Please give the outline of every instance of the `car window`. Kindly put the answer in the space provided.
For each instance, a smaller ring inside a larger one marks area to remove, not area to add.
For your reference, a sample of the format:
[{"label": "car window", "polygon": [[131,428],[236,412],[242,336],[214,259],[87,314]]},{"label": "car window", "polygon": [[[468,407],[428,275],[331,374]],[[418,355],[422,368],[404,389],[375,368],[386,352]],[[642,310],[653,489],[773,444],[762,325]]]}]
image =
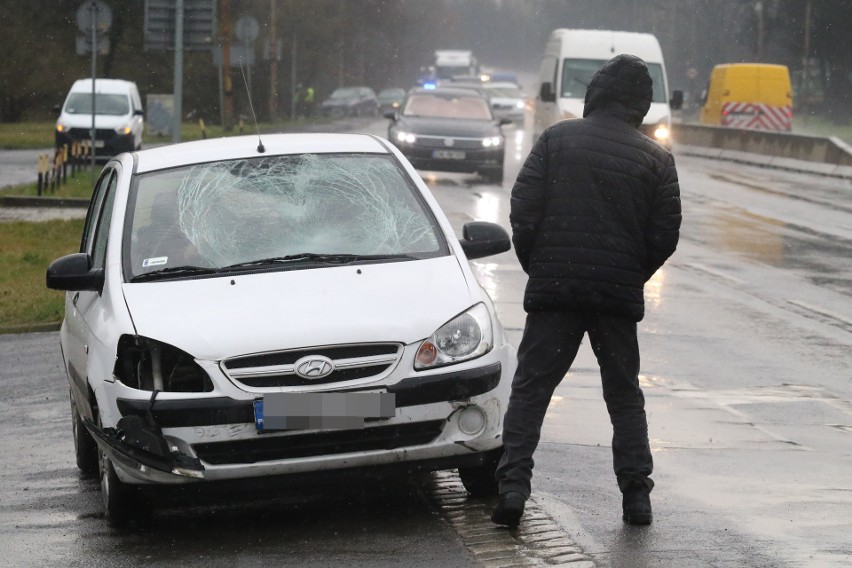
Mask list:
[{"label": "car window", "polygon": [[92,266],[95,268],[103,268],[105,264],[106,251],[108,242],[108,237],[112,219],[112,211],[116,193],[115,189],[117,185],[117,176],[113,171],[106,186],[106,190],[102,208],[95,230],[92,251]]},{"label": "car window", "polygon": [[415,94],[410,97],[406,103],[403,112],[403,116],[413,116],[447,118],[463,118],[483,120],[491,120],[491,114],[487,100],[480,97],[460,95],[447,95]]},{"label": "car window", "polygon": [[[95,97],[95,110],[96,114],[105,115],[114,115],[119,116],[129,114],[130,104],[127,95],[121,94],[108,94],[98,93]],[[66,103],[64,111],[70,114],[92,114],[92,98],[91,93],[71,93]]]},{"label": "car window", "polygon": [[290,156],[276,156],[211,163],[145,174],[134,180],[131,199],[130,251],[125,269],[127,279],[157,269],[187,265],[216,268],[268,258],[302,254],[411,255],[421,258],[448,254],[449,250],[431,213],[405,173],[391,157],[365,154],[313,154]]},{"label": "car window", "polygon": [[86,219],[82,238],[80,252],[91,253],[92,249],[95,232],[95,228],[101,213],[103,204],[112,174],[112,170],[105,170],[101,175],[95,186]]}]

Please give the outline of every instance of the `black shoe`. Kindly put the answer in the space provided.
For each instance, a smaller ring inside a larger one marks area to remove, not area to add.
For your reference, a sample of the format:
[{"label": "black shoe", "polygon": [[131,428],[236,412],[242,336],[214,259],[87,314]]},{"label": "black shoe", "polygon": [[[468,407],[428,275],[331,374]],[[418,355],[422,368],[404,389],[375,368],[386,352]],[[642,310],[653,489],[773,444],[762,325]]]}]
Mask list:
[{"label": "black shoe", "polygon": [[499,525],[505,525],[513,528],[518,526],[520,519],[524,511],[526,498],[521,492],[508,492],[500,496],[500,501],[491,516],[492,522]]},{"label": "black shoe", "polygon": [[652,511],[650,499],[650,488],[644,483],[638,480],[623,489],[623,520],[629,524],[638,525],[649,525],[652,521]]}]

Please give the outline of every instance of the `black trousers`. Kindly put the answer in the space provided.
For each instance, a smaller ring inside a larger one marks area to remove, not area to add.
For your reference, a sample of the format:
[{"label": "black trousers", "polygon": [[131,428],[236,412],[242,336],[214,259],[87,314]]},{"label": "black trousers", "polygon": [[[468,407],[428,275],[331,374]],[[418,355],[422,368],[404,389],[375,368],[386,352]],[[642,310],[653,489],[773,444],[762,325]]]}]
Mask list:
[{"label": "black trousers", "polygon": [[528,315],[518,354],[518,366],[513,382],[509,405],[504,419],[503,434],[504,452],[496,472],[500,494],[514,490],[530,497],[533,464],[533,454],[539,442],[542,423],[553,393],[572,365],[584,335],[588,334],[600,368],[604,398],[613,428],[612,448],[615,473],[621,489],[637,478],[650,487],[654,484],[647,478],[652,472],[653,464],[650,450],[643,394],[638,379],[640,362],[636,322],[629,319],[599,314],[579,312],[532,312]]}]

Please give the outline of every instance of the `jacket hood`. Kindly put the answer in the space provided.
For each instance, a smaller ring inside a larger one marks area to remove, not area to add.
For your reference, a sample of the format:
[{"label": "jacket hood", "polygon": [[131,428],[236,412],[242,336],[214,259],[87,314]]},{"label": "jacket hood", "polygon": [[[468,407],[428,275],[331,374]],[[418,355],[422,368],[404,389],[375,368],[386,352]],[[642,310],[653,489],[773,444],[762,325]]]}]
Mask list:
[{"label": "jacket hood", "polygon": [[597,110],[605,110],[623,117],[638,128],[650,107],[653,94],[651,77],[645,62],[638,57],[626,54],[620,54],[608,61],[594,74],[588,86],[585,97],[584,118]]}]

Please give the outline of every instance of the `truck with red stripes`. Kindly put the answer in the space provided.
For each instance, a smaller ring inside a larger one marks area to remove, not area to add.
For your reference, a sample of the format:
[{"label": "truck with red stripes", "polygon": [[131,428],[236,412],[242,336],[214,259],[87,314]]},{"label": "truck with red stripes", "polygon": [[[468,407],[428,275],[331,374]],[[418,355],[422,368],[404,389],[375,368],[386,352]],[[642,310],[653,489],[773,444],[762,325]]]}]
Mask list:
[{"label": "truck with red stripes", "polygon": [[733,128],[792,131],[793,103],[791,82],[788,68],[782,65],[746,63],[716,65],[711,72],[709,83],[703,95],[700,123]]}]

